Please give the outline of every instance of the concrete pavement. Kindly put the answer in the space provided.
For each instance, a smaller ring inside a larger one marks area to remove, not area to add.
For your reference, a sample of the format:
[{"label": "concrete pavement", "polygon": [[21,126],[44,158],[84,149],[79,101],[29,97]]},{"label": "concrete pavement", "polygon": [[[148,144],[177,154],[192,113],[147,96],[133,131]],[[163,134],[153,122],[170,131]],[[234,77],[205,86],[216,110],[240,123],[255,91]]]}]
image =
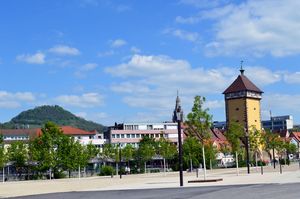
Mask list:
[{"label": "concrete pavement", "polygon": [[[50,193],[67,192],[116,190],[144,189],[165,188],[174,188],[179,187],[179,177],[177,172],[167,173],[168,174],[159,173],[149,174],[129,175],[123,176],[121,180],[118,175],[113,178],[109,177],[95,177],[76,179],[78,178],[68,179],[46,180],[29,181],[7,182],[0,185],[0,197],[9,197],[31,195]],[[223,181],[219,182],[205,183],[197,183],[187,184],[188,180],[196,180],[196,173],[184,173],[184,187],[193,187],[216,186],[262,184],[279,183],[277,184],[292,183],[296,183],[300,182],[300,171],[297,164],[290,166],[285,166],[283,169],[283,174],[279,174],[279,167],[275,170],[271,167],[264,167],[264,175],[261,175],[259,169],[251,168],[251,174],[246,174],[246,168],[240,169],[240,173],[238,177],[235,169],[220,169],[209,171],[207,173],[208,179],[215,178],[223,178]],[[201,171],[198,179],[204,178]]]}]

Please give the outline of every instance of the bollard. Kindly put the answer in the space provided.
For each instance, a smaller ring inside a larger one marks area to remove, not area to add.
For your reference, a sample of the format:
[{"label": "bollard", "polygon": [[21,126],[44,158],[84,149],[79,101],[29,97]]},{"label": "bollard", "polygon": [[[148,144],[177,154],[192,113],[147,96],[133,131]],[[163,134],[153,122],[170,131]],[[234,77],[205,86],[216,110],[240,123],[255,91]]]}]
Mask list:
[{"label": "bollard", "polygon": [[197,168],[196,171],[196,176],[198,179],[199,172],[199,168]]},{"label": "bollard", "polygon": [[261,175],[263,175],[263,165],[261,165]]}]

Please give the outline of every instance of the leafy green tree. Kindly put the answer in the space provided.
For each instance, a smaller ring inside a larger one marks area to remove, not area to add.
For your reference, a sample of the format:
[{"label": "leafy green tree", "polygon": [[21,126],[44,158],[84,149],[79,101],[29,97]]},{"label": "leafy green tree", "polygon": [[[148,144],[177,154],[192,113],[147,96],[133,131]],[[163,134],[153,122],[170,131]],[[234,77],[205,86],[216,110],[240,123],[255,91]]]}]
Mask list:
[{"label": "leafy green tree", "polygon": [[154,138],[149,138],[148,136],[144,136],[140,141],[138,151],[137,151],[139,158],[144,164],[144,170],[146,173],[146,168],[147,162],[151,160],[156,153],[156,149],[157,147]]},{"label": "leafy green tree", "polygon": [[279,152],[280,151],[281,151],[283,147],[283,143],[279,135],[269,132],[271,131],[267,131],[263,134],[262,135],[262,141],[264,149],[269,152],[270,158],[271,160],[271,156],[272,156],[270,152],[272,149],[273,153],[273,159],[274,169],[275,167],[275,150]]},{"label": "leafy green tree", "polygon": [[243,127],[238,123],[234,121],[231,121],[227,130],[225,134],[226,138],[229,143],[231,148],[231,151],[234,155],[235,153],[235,158],[237,170],[237,174],[239,173],[238,168],[238,154],[240,153],[241,149],[241,141],[240,139],[245,135]]},{"label": "leafy green tree", "polygon": [[133,159],[134,155],[135,149],[131,144],[127,144],[122,150],[122,158],[124,158],[124,159],[127,163],[127,165],[130,169],[130,161]]},{"label": "leafy green tree", "polygon": [[0,133],[0,168],[2,168],[3,170],[3,183],[5,180],[4,173],[4,168],[7,161],[7,156],[5,152],[4,144],[4,140],[2,135]]},{"label": "leafy green tree", "polygon": [[120,150],[120,146],[118,145],[109,144],[105,144],[103,148],[103,154],[102,152],[103,156],[107,159],[110,159],[114,161],[116,164],[116,175],[118,175],[118,163],[120,162],[120,158],[119,154]]},{"label": "leafy green tree", "polygon": [[214,147],[212,142],[208,142],[205,146],[205,153],[206,161],[210,163],[210,168],[211,170],[213,166],[216,162],[216,157],[217,151],[216,147]]},{"label": "leafy green tree", "polygon": [[[45,124],[45,126],[41,129],[42,133],[41,136],[40,136],[33,140],[32,145],[32,150],[34,159],[39,162],[37,169],[42,172],[45,171],[50,170],[50,177],[53,170],[56,174],[65,161],[64,158],[68,155],[67,152],[63,153],[62,150],[67,150],[64,148],[68,141],[69,141],[67,136],[63,134],[62,130],[56,125],[51,122],[49,122]],[[63,157],[62,154],[66,154]]]},{"label": "leafy green tree", "polygon": [[192,172],[193,166],[193,164],[198,165],[199,165],[199,162],[201,154],[201,150],[202,146],[197,138],[193,137],[187,137],[184,142],[183,145],[183,159],[186,165],[189,165]]},{"label": "leafy green tree", "polygon": [[177,153],[177,149],[175,145],[169,140],[168,140],[163,137],[161,137],[158,142],[157,145],[157,154],[163,157],[164,167],[164,173],[166,169],[166,165],[168,165],[168,160],[170,160],[175,157],[176,153]]},{"label": "leafy green tree", "polygon": [[249,136],[250,150],[254,153],[255,157],[256,167],[258,166],[258,159],[257,157],[259,154],[261,158],[260,151],[260,149],[263,144],[263,138],[261,132],[258,130],[253,126],[249,132]]},{"label": "leafy green tree", "polygon": [[12,143],[11,143],[7,150],[8,160],[12,162],[16,168],[17,172],[20,174],[26,163],[28,156],[28,155],[27,151],[26,146],[23,142],[19,141],[17,141]]},{"label": "leafy green tree", "polygon": [[186,131],[189,135],[194,136],[202,143],[202,152],[203,156],[204,178],[206,178],[206,169],[205,156],[205,152],[204,145],[208,144],[210,140],[210,129],[212,122],[212,116],[208,113],[209,109],[208,108],[204,108],[203,106],[206,100],[205,97],[197,96],[195,96],[193,108],[192,106],[192,112],[191,112],[187,115],[187,119],[186,123],[187,127]]}]

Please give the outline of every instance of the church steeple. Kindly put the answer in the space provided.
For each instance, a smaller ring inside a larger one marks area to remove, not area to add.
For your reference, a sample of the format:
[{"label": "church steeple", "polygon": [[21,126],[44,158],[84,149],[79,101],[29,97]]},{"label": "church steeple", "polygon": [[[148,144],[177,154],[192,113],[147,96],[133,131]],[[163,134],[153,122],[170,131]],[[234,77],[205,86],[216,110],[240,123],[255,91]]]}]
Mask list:
[{"label": "church steeple", "polygon": [[178,91],[177,89],[177,94],[175,108],[173,112],[173,116],[172,120],[173,122],[177,122],[178,121],[178,117],[177,115],[179,111],[180,113],[180,117],[183,118],[183,112],[181,108],[181,101],[179,97]]}]

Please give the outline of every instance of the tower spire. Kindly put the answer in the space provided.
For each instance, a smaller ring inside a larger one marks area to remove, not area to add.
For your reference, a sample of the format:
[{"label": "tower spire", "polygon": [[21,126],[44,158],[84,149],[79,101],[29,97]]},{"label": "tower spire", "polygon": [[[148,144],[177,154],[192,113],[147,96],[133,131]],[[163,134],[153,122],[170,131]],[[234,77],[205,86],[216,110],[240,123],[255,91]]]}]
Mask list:
[{"label": "tower spire", "polygon": [[245,70],[243,68],[243,60],[241,60],[241,64],[240,69],[241,75],[243,75]]}]

